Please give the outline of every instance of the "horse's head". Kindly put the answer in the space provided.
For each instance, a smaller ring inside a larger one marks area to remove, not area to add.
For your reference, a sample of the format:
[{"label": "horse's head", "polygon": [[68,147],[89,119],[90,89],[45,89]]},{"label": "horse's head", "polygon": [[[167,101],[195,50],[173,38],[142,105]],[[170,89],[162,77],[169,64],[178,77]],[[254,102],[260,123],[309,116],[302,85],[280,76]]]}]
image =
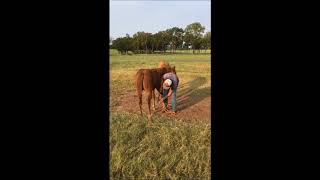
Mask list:
[{"label": "horse's head", "polygon": [[175,66],[171,66],[173,67],[167,67],[166,69],[166,73],[172,72],[172,73],[176,74],[176,71]]},{"label": "horse's head", "polygon": [[159,63],[158,68],[169,67],[170,67],[169,63],[164,60],[161,60]]},{"label": "horse's head", "polygon": [[173,72],[172,73],[176,74],[176,70],[174,65],[173,67],[168,66],[168,67],[157,68],[157,70],[161,75],[161,76],[167,73]]}]

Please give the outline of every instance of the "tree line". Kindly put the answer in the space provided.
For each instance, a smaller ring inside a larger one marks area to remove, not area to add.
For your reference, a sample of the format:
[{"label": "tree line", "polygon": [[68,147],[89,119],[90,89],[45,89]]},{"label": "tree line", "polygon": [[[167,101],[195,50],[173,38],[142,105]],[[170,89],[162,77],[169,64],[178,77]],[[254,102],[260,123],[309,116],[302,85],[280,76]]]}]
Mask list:
[{"label": "tree line", "polygon": [[160,31],[154,34],[146,32],[136,32],[131,38],[127,33],[125,37],[121,37],[114,40],[110,37],[110,48],[118,50],[118,52],[122,54],[126,54],[130,51],[136,54],[148,54],[160,52],[165,53],[169,51],[174,54],[176,50],[187,49],[192,49],[193,54],[197,51],[211,49],[211,32],[204,33],[205,27],[198,22],[194,23],[190,24],[184,29],[176,27],[170,28],[164,31]]}]

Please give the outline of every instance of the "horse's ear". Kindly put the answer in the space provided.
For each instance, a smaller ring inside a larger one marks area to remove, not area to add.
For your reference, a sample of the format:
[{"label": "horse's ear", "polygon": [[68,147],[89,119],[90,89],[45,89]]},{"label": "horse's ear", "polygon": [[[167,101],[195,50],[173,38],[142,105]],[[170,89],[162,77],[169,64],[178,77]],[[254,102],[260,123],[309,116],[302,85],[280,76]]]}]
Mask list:
[{"label": "horse's ear", "polygon": [[175,67],[174,65],[172,68],[173,73],[174,72],[176,72]]}]

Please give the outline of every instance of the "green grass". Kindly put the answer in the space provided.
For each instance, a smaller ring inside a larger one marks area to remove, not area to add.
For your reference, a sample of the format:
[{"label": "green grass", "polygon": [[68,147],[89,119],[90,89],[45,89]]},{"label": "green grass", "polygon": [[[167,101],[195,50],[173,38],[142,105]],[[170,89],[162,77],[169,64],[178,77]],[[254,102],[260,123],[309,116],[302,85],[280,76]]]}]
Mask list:
[{"label": "green grass", "polygon": [[[124,112],[111,112],[110,119],[110,133],[109,137],[110,145],[110,174],[113,179],[192,179],[210,179],[211,170],[210,147],[211,133],[210,135],[211,124],[198,121],[192,123],[154,116],[152,123],[148,123],[148,120],[137,115]],[[210,54],[196,54],[196,55],[180,53],[181,54],[148,54],[126,55],[120,55],[114,50],[110,50],[110,77],[109,81],[110,87],[110,107],[119,105],[120,99],[124,96],[135,93],[134,82],[134,76],[138,69],[143,68],[152,68],[157,67],[160,60],[167,60],[171,65],[175,65],[180,82],[178,93],[183,93],[183,91],[198,89],[189,95],[195,98],[206,96],[210,96],[211,74],[210,69],[211,63]],[[179,106],[179,101],[176,105]]]},{"label": "green grass", "polygon": [[[210,54],[200,54],[196,55],[188,54],[176,54],[172,55],[168,54],[167,55],[157,54],[140,54],[136,55],[118,55],[110,56],[110,98],[110,106],[116,105],[119,100],[120,96],[135,91],[134,86],[134,76],[138,69],[143,68],[154,68],[158,66],[160,60],[166,60],[172,65],[176,65],[176,70],[180,80],[180,84],[186,84],[185,88],[190,88],[190,82],[192,82],[196,79],[202,78],[204,80],[198,83],[198,88],[207,88],[211,86],[211,67]],[[111,50],[109,51],[115,53],[117,50]]]},{"label": "green grass", "polygon": [[211,173],[210,146],[211,136],[210,124],[191,124],[160,118],[155,118],[151,123],[137,115],[125,113],[111,113],[110,118],[110,133],[109,137],[110,147],[110,171],[111,179],[199,179],[203,180],[210,179]]}]

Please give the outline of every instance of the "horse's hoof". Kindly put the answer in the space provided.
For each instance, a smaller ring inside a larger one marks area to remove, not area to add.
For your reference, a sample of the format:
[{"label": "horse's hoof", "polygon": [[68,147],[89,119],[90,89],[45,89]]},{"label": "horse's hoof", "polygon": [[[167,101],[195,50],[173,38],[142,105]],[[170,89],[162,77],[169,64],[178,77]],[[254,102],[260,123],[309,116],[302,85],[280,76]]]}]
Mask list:
[{"label": "horse's hoof", "polygon": [[153,110],[156,111],[156,108],[154,107],[153,106]]},{"label": "horse's hoof", "polygon": [[178,114],[175,112],[171,112],[171,115],[175,115],[174,116]]},{"label": "horse's hoof", "polygon": [[148,115],[148,118],[151,122],[151,115]]},{"label": "horse's hoof", "polygon": [[162,108],[162,113],[163,113],[170,111],[166,108]]}]

